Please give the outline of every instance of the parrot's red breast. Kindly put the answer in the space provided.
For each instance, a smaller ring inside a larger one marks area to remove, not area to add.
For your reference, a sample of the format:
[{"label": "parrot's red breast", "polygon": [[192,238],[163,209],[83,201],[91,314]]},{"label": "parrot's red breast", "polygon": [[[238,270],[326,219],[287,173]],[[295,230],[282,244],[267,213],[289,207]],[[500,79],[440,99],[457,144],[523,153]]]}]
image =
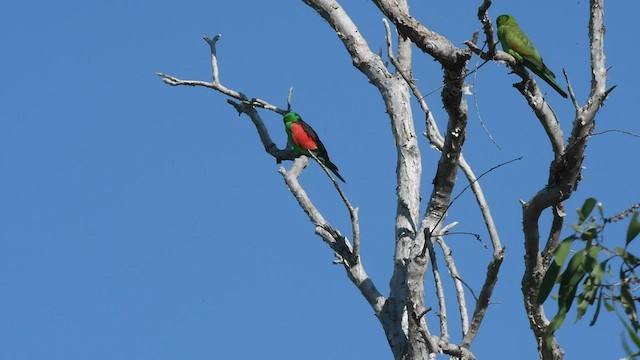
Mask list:
[{"label": "parrot's red breast", "polygon": [[291,125],[291,130],[292,138],[295,143],[302,148],[306,150],[317,150],[318,147],[316,142],[313,137],[309,135],[302,125],[297,122],[292,124]]}]

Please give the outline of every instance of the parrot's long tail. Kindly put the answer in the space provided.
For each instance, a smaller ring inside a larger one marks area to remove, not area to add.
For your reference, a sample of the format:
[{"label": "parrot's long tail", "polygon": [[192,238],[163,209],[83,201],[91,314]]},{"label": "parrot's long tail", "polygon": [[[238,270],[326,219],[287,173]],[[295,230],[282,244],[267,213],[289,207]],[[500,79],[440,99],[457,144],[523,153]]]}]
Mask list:
[{"label": "parrot's long tail", "polygon": [[330,170],[333,174],[343,182],[346,183],[346,182],[343,177],[339,174],[337,166],[331,162],[326,151],[324,154],[320,154],[314,151],[309,152],[309,154],[318,162],[325,168]]},{"label": "parrot's long tail", "polygon": [[562,97],[567,98],[568,96],[564,90],[555,80],[555,76],[552,71],[548,69],[542,62],[543,70],[533,64],[530,63],[525,60],[525,65],[530,69],[537,75],[546,82],[559,93]]},{"label": "parrot's long tail", "polygon": [[339,178],[342,182],[346,183],[346,182],[343,177],[339,174],[337,166],[327,159],[322,159],[325,166],[333,172],[335,176]]}]

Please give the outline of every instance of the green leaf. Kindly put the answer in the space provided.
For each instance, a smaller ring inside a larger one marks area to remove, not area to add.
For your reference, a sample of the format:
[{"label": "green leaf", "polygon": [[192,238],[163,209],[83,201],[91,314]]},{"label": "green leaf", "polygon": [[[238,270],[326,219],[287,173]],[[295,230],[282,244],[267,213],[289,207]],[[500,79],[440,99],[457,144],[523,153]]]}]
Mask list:
[{"label": "green leaf", "polygon": [[625,334],[621,334],[622,347],[627,355],[624,359],[629,360],[633,360],[638,359],[638,356],[640,356],[640,351],[636,351],[632,349],[624,335]]},{"label": "green leaf", "polygon": [[597,203],[597,201],[595,198],[591,197],[591,198],[586,199],[580,210],[578,210],[579,222],[580,223],[584,222],[588,217],[590,215],[594,208]]},{"label": "green leaf", "polygon": [[578,285],[586,273],[584,269],[585,253],[584,251],[580,251],[575,253],[564,272],[561,276],[558,302],[559,312],[563,311],[568,312],[574,300]]},{"label": "green leaf", "polygon": [[597,237],[598,233],[597,229],[592,227],[591,228],[584,230],[582,230],[580,234],[580,238],[590,244],[593,239]]},{"label": "green leaf", "polygon": [[638,321],[637,311],[635,305],[632,292],[628,283],[623,283],[620,289],[620,301],[622,306],[630,321],[633,326],[634,330],[637,331],[640,329],[640,325]]},{"label": "green leaf", "polygon": [[[640,348],[640,337],[632,327],[627,324],[627,323],[617,311],[616,310],[616,314],[629,334],[629,336],[637,348]],[[623,337],[623,346],[631,358],[634,358],[640,355],[640,351],[635,352],[637,353],[631,354],[633,352],[628,346],[628,345]]]},{"label": "green leaf", "polygon": [[629,267],[634,268],[640,265],[640,258],[639,258],[632,254],[627,251],[627,250],[622,248],[616,247],[614,250],[623,260],[625,263],[629,265]]},{"label": "green leaf", "polygon": [[600,247],[596,246],[591,246],[588,250],[586,256],[584,260],[584,268],[585,272],[590,273],[595,269],[597,262],[600,249]]},{"label": "green leaf", "polygon": [[538,294],[537,303],[542,304],[546,301],[555,283],[557,282],[560,271],[570,251],[574,237],[571,236],[564,239],[557,247],[554,253],[554,261],[550,265],[544,277]]},{"label": "green leaf", "polygon": [[605,300],[603,301],[605,306],[605,307],[607,311],[611,312],[615,310],[615,307],[607,301]]},{"label": "green leaf", "polygon": [[[584,292],[578,296],[578,304],[576,322],[582,318],[589,306],[593,305],[597,294],[604,277],[604,271],[608,259],[603,262],[598,264],[592,268],[588,276],[583,283]],[[602,291],[600,291],[600,295],[598,307],[600,307],[600,304],[602,295]],[[594,254],[589,254],[587,258],[588,259]],[[591,249],[597,248],[595,246]],[[595,319],[591,322],[594,323]],[[585,261],[587,264],[589,261]],[[599,312],[599,309],[595,310]]]},{"label": "green leaf", "polygon": [[579,251],[572,257],[563,273],[560,277],[560,288],[558,294],[558,310],[551,322],[548,329],[548,334],[552,334],[562,325],[573,302],[577,291],[578,285],[585,274],[584,267],[585,251]]},{"label": "green leaf", "polygon": [[578,296],[577,303],[577,313],[575,322],[579,321],[583,316],[585,314],[587,309],[589,305],[589,300],[586,298],[585,291]]},{"label": "green leaf", "polygon": [[603,296],[603,292],[602,290],[599,292],[598,301],[596,304],[596,306],[593,317],[590,323],[589,322],[589,326],[594,326],[596,322],[600,312],[602,303]]},{"label": "green leaf", "polygon": [[630,222],[628,229],[627,228],[626,245],[628,246],[630,242],[634,240],[634,239],[640,232],[640,221],[638,221],[639,212],[634,212],[634,213]]}]

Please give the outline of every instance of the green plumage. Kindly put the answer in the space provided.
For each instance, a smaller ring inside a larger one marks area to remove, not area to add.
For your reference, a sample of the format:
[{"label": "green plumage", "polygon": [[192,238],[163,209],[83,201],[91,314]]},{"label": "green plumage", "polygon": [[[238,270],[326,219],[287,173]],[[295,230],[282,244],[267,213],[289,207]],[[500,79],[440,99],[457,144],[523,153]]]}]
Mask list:
[{"label": "green plumage", "polygon": [[283,120],[288,138],[288,142],[296,154],[309,156],[312,155],[327,168],[333,172],[341,181],[345,182],[344,178],[339,174],[337,166],[331,161],[324,145],[315,131],[306,123],[302,119],[296,112],[288,112],[283,118]]},{"label": "green plumage", "polygon": [[498,17],[496,22],[498,27],[497,31],[499,40],[502,45],[503,50],[513,56],[517,61],[528,68],[551,86],[563,97],[567,99],[567,94],[564,90],[555,80],[555,74],[545,65],[541,56],[529,38],[521,29],[513,16],[504,14]]}]

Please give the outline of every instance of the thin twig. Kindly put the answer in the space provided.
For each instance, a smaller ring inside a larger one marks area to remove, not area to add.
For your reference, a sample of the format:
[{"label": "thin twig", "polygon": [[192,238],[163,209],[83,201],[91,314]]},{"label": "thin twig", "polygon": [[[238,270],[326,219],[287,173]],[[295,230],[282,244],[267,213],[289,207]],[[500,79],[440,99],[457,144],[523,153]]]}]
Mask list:
[{"label": "thin twig", "polygon": [[584,106],[579,107],[572,94],[572,100],[576,109],[576,116],[573,122],[572,131],[565,150],[563,140],[561,152],[554,146],[555,157],[551,164],[547,183],[527,202],[523,203],[523,229],[525,237],[525,270],[522,283],[525,307],[531,327],[538,342],[538,350],[542,359],[562,359],[563,351],[553,334],[548,334],[549,321],[537,299],[545,271],[543,255],[540,251],[540,233],[539,224],[541,213],[549,207],[558,206],[573,194],[581,178],[582,167],[588,139],[595,126],[595,117],[609,93],[606,87],[607,75],[603,43],[605,35],[604,23],[603,0],[590,0],[589,33],[590,48],[591,86],[589,97]]},{"label": "thin twig", "polygon": [[497,281],[499,271],[504,258],[504,247],[501,247],[492,258],[487,267],[487,272],[484,283],[481,289],[480,294],[476,299],[477,301],[476,305],[470,324],[469,331],[465,334],[461,344],[464,347],[469,347],[475,338],[479,330],[481,324],[488,309],[490,299]]},{"label": "thin twig", "polygon": [[635,133],[623,130],[615,129],[607,129],[609,130],[605,130],[598,132],[592,133],[590,136],[592,137],[601,135],[613,132],[614,133],[620,133],[622,134],[640,138],[640,134]]},{"label": "thin twig", "polygon": [[444,143],[444,139],[439,130],[430,110],[419,89],[410,75],[406,74],[392,52],[392,43],[390,26],[387,20],[383,19],[383,23],[385,27],[387,47],[387,55],[390,61],[398,72],[409,86],[423,111],[426,114],[427,130],[426,134],[431,143],[441,151]]},{"label": "thin twig", "polygon": [[212,74],[213,80],[213,84],[220,85],[219,73],[217,57],[216,49],[216,45],[217,41],[221,38],[221,34],[217,34],[211,39],[205,35],[204,40],[209,44],[211,53]]},{"label": "thin twig", "polygon": [[561,203],[553,207],[553,216],[552,223],[550,228],[549,233],[545,247],[541,254],[542,260],[542,268],[547,269],[549,265],[553,259],[554,252],[557,246],[562,230],[564,222],[565,216],[564,205]]},{"label": "thin twig", "polygon": [[444,240],[443,235],[447,233],[457,222],[444,227],[436,238],[436,241],[441,248],[444,255],[444,259],[454,284],[457,299],[459,314],[461,319],[462,335],[467,334],[469,327],[469,322],[467,310],[466,296],[465,296],[461,281],[461,277],[455,263],[455,259],[453,258],[451,249],[449,248]]},{"label": "thin twig", "polygon": [[[489,138],[498,149],[501,149],[500,145],[498,144],[486,126],[482,118],[479,108],[478,98],[478,94],[477,90],[473,92],[474,105],[476,110],[476,114],[478,117],[480,124]],[[473,79],[474,89],[476,84],[477,76],[477,71],[476,73],[474,69],[474,75]],[[476,66],[476,70],[480,67]],[[487,63],[486,59],[484,63]]]},{"label": "thin twig", "polygon": [[327,168],[312,152],[310,155],[321,167],[327,176],[330,178],[349,212],[352,226],[353,238],[354,245],[353,249],[356,261],[359,261],[360,235],[359,221],[358,214],[358,208],[354,208],[349,200],[343,190]]},{"label": "thin twig", "polygon": [[291,111],[292,105],[291,107],[292,102],[293,90],[293,86],[291,86],[289,90],[288,96],[287,99],[287,110],[288,112]]},{"label": "thin twig", "polygon": [[476,183],[483,177],[489,173],[501,167],[522,159],[522,156],[514,159],[501,163],[492,167],[484,172],[479,176],[472,181],[461,190],[449,203],[444,210],[442,215],[436,224],[436,226],[444,219],[444,215],[460,196],[475,183]]},{"label": "thin twig", "polygon": [[613,216],[604,219],[604,223],[610,223],[620,221],[634,212],[639,208],[640,208],[640,203],[637,203],[632,205],[628,208],[621,212]]},{"label": "thin twig", "polygon": [[221,37],[220,33],[212,38],[204,36],[204,39],[210,47],[211,54],[212,76],[212,82],[201,81],[197,80],[183,80],[174,76],[158,72],[155,74],[158,76],[167,84],[173,86],[187,86],[204,87],[212,89],[232,98],[252,106],[267,109],[283,115],[288,112],[275,106],[264,100],[256,98],[249,99],[246,95],[241,92],[228,88],[220,82],[219,73],[219,69],[217,60],[216,43]]},{"label": "thin twig", "polygon": [[[466,346],[470,346],[479,328],[487,308],[494,287],[497,281],[497,276],[504,254],[504,249],[501,245],[497,231],[487,203],[477,179],[461,153],[458,160],[458,166],[462,168],[473,191],[480,208],[492,241],[494,251],[493,258],[489,265],[489,269],[496,270],[488,273],[481,292],[484,296],[482,301],[477,301],[473,321],[470,327],[469,326],[465,303],[461,309],[461,315],[466,326],[465,331]],[[438,129],[431,112],[411,76],[407,75],[397,63],[391,51],[391,32],[388,23],[384,21],[386,32],[388,55],[389,59],[409,86],[418,102],[425,113],[427,128],[426,136],[435,148],[443,152],[444,140]],[[427,222],[423,220],[422,224],[425,244],[419,257],[424,256],[427,244],[431,242],[429,230],[426,226]],[[447,207],[431,229],[435,229],[446,214]],[[464,300],[464,294],[458,282],[458,294],[462,294]],[[477,68],[480,69],[487,61]],[[463,78],[470,75],[466,74]]]},{"label": "thin twig", "polygon": [[523,78],[521,82],[514,84],[514,87],[519,90],[536,116],[543,127],[551,143],[555,156],[558,157],[564,152],[564,136],[555,113],[544,97],[535,80],[523,66],[517,62],[513,56],[503,51],[496,50],[493,56],[483,51],[470,41],[464,41],[469,49],[485,60],[493,60],[506,63],[511,68],[512,72]]},{"label": "thin twig", "polygon": [[495,54],[497,43],[495,42],[493,28],[488,12],[490,5],[491,7],[492,1],[490,0],[484,0],[482,4],[479,6],[477,15],[482,25],[485,36],[485,43],[488,44],[489,50],[488,54],[491,58]]},{"label": "thin twig", "polygon": [[[432,242],[427,234],[425,234],[425,243],[429,253],[436,292],[436,297],[438,301],[439,312],[440,336],[443,341],[448,342],[449,340],[447,310],[443,286],[439,270],[435,252]],[[428,231],[425,228],[425,233]]]},{"label": "thin twig", "polygon": [[294,162],[289,172],[282,167],[278,170],[283,176],[286,185],[308,217],[312,224],[316,225],[316,232],[340,257],[350,279],[358,288],[374,310],[376,315],[380,314],[386,301],[385,297],[379,292],[367,274],[361,262],[355,256],[355,252],[348,240],[327,222],[311,201],[307,194],[299,183],[298,178],[301,172],[308,164],[308,158],[305,156],[299,156]]}]

